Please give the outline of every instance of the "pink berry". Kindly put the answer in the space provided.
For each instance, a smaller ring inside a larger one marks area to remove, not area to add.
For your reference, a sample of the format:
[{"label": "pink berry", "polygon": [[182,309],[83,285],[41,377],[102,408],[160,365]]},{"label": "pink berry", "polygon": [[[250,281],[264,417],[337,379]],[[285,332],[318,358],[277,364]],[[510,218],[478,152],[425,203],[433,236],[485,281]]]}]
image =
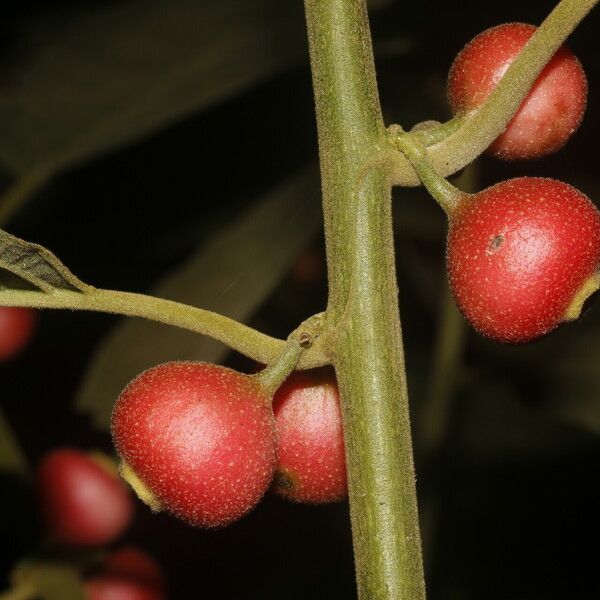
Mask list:
[{"label": "pink berry", "polygon": [[585,195],[567,184],[551,179],[523,177],[502,182],[465,199],[451,216],[447,248],[447,264],[450,283],[459,308],[476,329],[485,335],[500,341],[517,343],[530,341],[550,331],[563,321],[578,317],[584,299],[598,288],[598,267],[600,260],[600,212]]},{"label": "pink berry", "polygon": [[0,307],[0,362],[6,361],[17,355],[27,344],[31,338],[35,327],[36,317],[36,313],[33,309],[17,307]]},{"label": "pink berry", "polygon": [[274,471],[276,458],[274,422],[270,401],[254,378],[223,367],[205,363],[185,362],[172,362],[157,366],[141,374],[128,385],[117,400],[112,419],[112,433],[119,454],[147,489],[153,494],[160,505],[190,524],[207,527],[222,526],[239,518],[255,506],[269,486]]},{"label": "pink berry", "polygon": [[84,584],[84,589],[87,600],[166,600],[165,592],[161,589],[146,585],[137,581],[108,575],[101,575],[88,579]]},{"label": "pink berry", "polygon": [[291,500],[309,503],[325,503],[339,500],[347,496],[347,487],[342,422],[337,384],[332,371],[322,369],[310,372],[297,372],[292,374],[275,394],[273,406],[278,437],[278,462],[274,488],[280,494]]},{"label": "pink berry", "polygon": [[133,504],[126,487],[116,474],[111,472],[86,454],[75,449],[60,449],[47,454],[40,463],[37,474],[37,481],[42,512],[51,535],[59,542],[71,545],[101,545],[112,541],[122,534],[129,524],[133,513]]},{"label": "pink berry", "polygon": [[[503,133],[490,146],[489,151],[496,156],[508,160],[535,158],[549,154],[561,148],[580,125],[585,109],[587,97],[587,80],[581,64],[572,52],[564,44],[543,69],[534,85]],[[448,80],[448,94],[451,107],[455,114],[468,112],[480,106],[493,90],[515,58],[523,48],[537,28],[531,25],[520,23],[509,23],[490,28],[477,36],[458,54],[451,67]]]}]

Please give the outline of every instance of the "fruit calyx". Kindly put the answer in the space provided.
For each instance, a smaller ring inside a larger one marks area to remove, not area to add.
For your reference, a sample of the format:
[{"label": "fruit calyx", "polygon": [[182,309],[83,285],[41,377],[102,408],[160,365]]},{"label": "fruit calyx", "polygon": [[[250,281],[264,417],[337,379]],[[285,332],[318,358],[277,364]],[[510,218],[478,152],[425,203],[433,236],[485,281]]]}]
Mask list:
[{"label": "fruit calyx", "polygon": [[578,319],[581,315],[582,310],[585,304],[600,288],[600,273],[594,273],[586,279],[576,293],[564,315],[564,321],[573,321]]},{"label": "fruit calyx", "polygon": [[139,499],[143,502],[154,512],[161,512],[163,509],[163,505],[152,491],[135,472],[127,462],[121,461],[118,471],[120,475],[131,487]]}]

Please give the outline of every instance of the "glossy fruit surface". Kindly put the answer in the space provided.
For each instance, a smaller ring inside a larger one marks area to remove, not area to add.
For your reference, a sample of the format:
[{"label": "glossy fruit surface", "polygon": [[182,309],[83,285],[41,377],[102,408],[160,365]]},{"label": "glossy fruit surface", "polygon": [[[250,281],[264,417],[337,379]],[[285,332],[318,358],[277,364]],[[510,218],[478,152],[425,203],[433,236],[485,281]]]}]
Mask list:
[{"label": "glossy fruit surface", "polygon": [[127,546],[118,549],[108,555],[104,563],[104,572],[114,578],[129,579],[153,587],[161,589],[165,587],[165,577],[161,566],[157,560],[141,549]]},{"label": "glossy fruit surface", "polygon": [[[541,72],[537,80],[504,132],[494,142],[489,149],[492,154],[508,160],[533,158],[549,154],[561,148],[578,127],[583,117],[587,99],[587,81],[583,70],[578,60],[566,46],[562,46]],[[454,114],[471,111],[479,106],[490,94],[515,58],[536,30],[534,26],[521,23],[509,23],[490,28],[477,36],[458,54],[450,69],[448,81],[448,96]]]},{"label": "glossy fruit surface", "polygon": [[500,341],[519,343],[532,340],[550,331],[565,319],[565,315],[578,293],[596,274],[600,258],[600,213],[586,196],[567,184],[551,179],[523,177],[504,181],[466,199],[452,215],[447,243],[447,264],[450,283],[459,308],[476,329],[485,335]]},{"label": "glossy fruit surface", "polygon": [[0,363],[12,358],[18,354],[26,345],[30,339],[34,331],[37,313],[33,309],[17,307],[0,307]]},{"label": "glossy fruit surface", "polygon": [[49,531],[56,540],[65,544],[76,545],[99,545],[110,542],[122,534],[131,521],[133,510],[133,502],[125,485],[116,473],[112,473],[84,453],[73,449],[60,449],[47,454],[38,466],[37,479],[41,509]]},{"label": "glossy fruit surface", "polygon": [[291,500],[310,503],[322,503],[340,500],[347,495],[347,488],[342,421],[337,383],[332,370],[319,369],[314,371],[293,373],[279,389],[275,395],[273,404],[278,438],[278,463],[274,486],[275,491]]},{"label": "glossy fruit surface", "polygon": [[125,578],[121,578],[109,575],[102,575],[88,579],[84,584],[84,589],[87,600],[166,600],[165,592],[161,589],[150,586]]},{"label": "glossy fruit surface", "polygon": [[115,406],[112,421],[112,433],[118,452],[147,488],[151,490],[163,507],[191,524],[208,527],[221,526],[237,519],[247,512],[258,502],[269,485],[273,475],[276,455],[274,421],[270,403],[255,378],[212,364],[192,362],[170,362],[150,369],[133,380],[121,394]]}]

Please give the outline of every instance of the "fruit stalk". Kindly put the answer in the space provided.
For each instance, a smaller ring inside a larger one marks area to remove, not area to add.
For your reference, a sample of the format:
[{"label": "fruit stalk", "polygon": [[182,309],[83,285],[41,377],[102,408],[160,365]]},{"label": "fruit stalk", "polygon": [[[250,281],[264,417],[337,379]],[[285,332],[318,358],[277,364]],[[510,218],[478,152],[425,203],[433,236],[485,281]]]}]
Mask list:
[{"label": "fruit stalk", "polygon": [[333,359],[341,394],[349,485],[349,495],[359,598],[373,600],[423,600],[425,596],[406,383],[394,259],[391,211],[390,181],[385,161],[389,148],[379,106],[365,0],[305,0],[318,126],[330,293],[326,320],[338,329],[334,338]]}]

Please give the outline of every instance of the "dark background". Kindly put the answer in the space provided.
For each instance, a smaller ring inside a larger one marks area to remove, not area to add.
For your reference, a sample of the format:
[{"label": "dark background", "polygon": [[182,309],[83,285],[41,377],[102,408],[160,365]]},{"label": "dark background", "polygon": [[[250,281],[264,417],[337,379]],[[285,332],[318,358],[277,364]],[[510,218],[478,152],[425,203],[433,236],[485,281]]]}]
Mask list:
[{"label": "dark background", "polygon": [[[600,388],[600,311],[596,311],[532,346],[500,347],[467,330],[442,444],[434,457],[417,454],[417,478],[424,522],[427,577],[430,599],[510,600],[599,597],[597,531]],[[13,234],[48,246],[83,280],[102,287],[143,291],[187,257],[200,244],[252,202],[316,156],[316,135],[307,56],[301,63],[150,136],[98,156],[59,174],[25,204],[6,228]],[[346,504],[323,507],[296,506],[269,495],[248,517],[226,529],[209,532],[191,529],[164,515],[154,516],[139,502],[135,523],[124,540],[145,547],[165,565],[173,599],[326,599],[355,597],[350,532]],[[508,0],[501,2],[394,2],[372,14],[381,95],[387,122],[398,122],[407,127],[427,118],[447,119],[443,84],[454,55],[471,37],[489,26],[508,21],[539,23],[554,3]],[[34,342],[18,359],[0,367],[2,408],[32,466],[50,449],[65,445],[112,450],[108,433],[93,428],[89,418],[73,409],[73,398],[93,351],[118,320],[113,316],[64,312],[42,313]],[[444,288],[444,216],[422,191],[395,191],[401,302],[415,433],[418,442]],[[596,145],[600,130],[600,56],[597,49],[600,17],[593,11],[568,42],[585,67],[589,80],[589,106],[580,132],[555,156],[528,164],[501,164],[483,156],[476,171],[481,188],[505,178],[527,174],[554,177],[571,183],[598,201],[600,190]],[[283,338],[302,319],[326,306],[326,286],[321,237],[308,250],[309,277],[292,268],[251,321],[256,327]],[[2,475],[2,578],[19,558],[36,550],[44,534],[36,521],[32,490],[11,474]],[[0,18],[0,67],[10,71],[23,58],[23,31],[31,21],[60,23],[59,16],[89,10],[73,1],[7,3]],[[252,363],[232,354],[227,363],[250,371]],[[5,168],[0,179],[7,190],[15,176]],[[228,161],[234,139],[236,160],[233,173]],[[0,92],[11,80],[0,76]]]}]

